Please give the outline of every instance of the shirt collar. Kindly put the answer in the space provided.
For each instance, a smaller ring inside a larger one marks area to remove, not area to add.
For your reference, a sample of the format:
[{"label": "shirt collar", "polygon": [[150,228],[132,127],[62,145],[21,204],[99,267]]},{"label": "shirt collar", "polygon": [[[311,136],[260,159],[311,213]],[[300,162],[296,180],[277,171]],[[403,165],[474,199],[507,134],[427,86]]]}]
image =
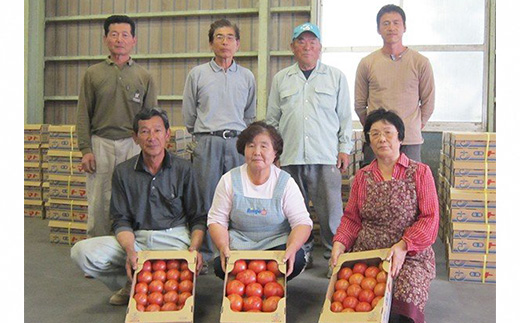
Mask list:
[{"label": "shirt collar", "polygon": [[[221,66],[217,64],[214,57],[213,57],[210,62],[210,66],[214,72],[224,71],[224,70]],[[233,58],[233,61],[231,65],[228,69],[227,71],[236,72],[238,69],[238,67],[235,60]]]},{"label": "shirt collar", "polygon": [[[134,166],[135,171],[148,172],[144,164],[144,160],[143,157],[142,152],[141,152],[138,157]],[[171,157],[169,152],[165,149],[165,153],[161,168],[162,169],[167,168],[171,168],[172,166],[173,161]]]},{"label": "shirt collar", "polygon": [[[313,75],[315,73],[319,73],[321,74],[326,73],[325,69],[327,68],[322,64],[321,63],[319,59],[317,63],[317,64],[313,71]],[[290,75],[297,74],[301,72],[301,70],[297,62],[291,66],[289,71],[288,74]]]},{"label": "shirt collar", "polygon": [[[110,56],[107,56],[106,60],[105,60],[107,64],[112,65],[116,64],[115,63],[115,62],[111,60]],[[132,66],[134,63],[133,59],[130,57],[128,61],[125,64],[129,66]]]},{"label": "shirt collar", "polygon": [[[410,163],[410,159],[403,153],[400,153],[400,155],[396,163],[397,164],[398,164],[405,168],[408,168]],[[368,166],[367,170],[371,171],[375,171],[378,170],[377,161],[377,159],[374,159]]]}]

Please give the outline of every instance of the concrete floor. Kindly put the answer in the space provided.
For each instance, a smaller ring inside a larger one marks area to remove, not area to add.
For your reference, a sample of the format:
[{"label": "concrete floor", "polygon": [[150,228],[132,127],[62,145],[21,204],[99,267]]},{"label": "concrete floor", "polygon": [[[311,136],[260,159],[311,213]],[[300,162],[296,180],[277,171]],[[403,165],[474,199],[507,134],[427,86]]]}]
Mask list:
[{"label": "concrete floor", "polygon": [[[107,304],[111,293],[105,286],[96,280],[84,278],[83,274],[72,262],[69,256],[70,247],[65,245],[56,245],[49,242],[48,220],[25,218],[24,223],[24,276],[25,299],[24,306],[25,322],[51,323],[72,322],[76,323],[109,322],[124,322],[127,307],[115,307]],[[431,285],[429,302],[426,308],[426,319],[428,323],[471,322],[479,322],[486,323],[495,322],[496,312],[496,286],[471,283],[453,283],[448,281],[445,266],[444,248],[438,240],[434,247],[437,253],[437,277]],[[323,249],[316,248],[314,256],[314,267],[306,271],[288,284],[287,311],[287,323],[317,322],[319,317],[328,282],[326,277],[327,263],[322,257]],[[198,277],[195,304],[195,323],[219,322],[222,293],[222,281],[213,275],[211,269],[208,275]]]}]

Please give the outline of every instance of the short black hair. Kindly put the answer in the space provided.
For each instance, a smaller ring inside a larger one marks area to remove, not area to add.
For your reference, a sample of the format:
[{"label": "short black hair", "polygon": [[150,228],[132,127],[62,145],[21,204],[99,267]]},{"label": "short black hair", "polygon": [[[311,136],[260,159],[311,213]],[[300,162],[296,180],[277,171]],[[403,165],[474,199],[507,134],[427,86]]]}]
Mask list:
[{"label": "short black hair", "polygon": [[404,123],[400,117],[394,111],[383,109],[385,108],[380,108],[368,113],[363,130],[366,142],[370,145],[370,138],[369,133],[372,126],[375,123],[382,120],[393,125],[397,129],[398,133],[398,138],[401,143],[404,139],[405,133],[405,128]]},{"label": "short black hair", "polygon": [[213,22],[210,26],[209,33],[208,31],[209,42],[213,44],[214,38],[214,33],[215,33],[217,29],[224,27],[230,27],[234,29],[235,35],[236,40],[240,40],[240,31],[237,25],[236,24],[232,24],[229,20],[225,19],[221,19]]},{"label": "short black hair", "polygon": [[283,150],[283,140],[276,128],[272,126],[265,123],[265,121],[257,121],[250,124],[245,130],[241,132],[239,136],[236,144],[237,150],[240,154],[244,155],[246,145],[252,142],[257,135],[264,133],[268,134],[271,140],[273,148],[276,153],[274,161],[276,162],[282,154]]},{"label": "short black hair", "polygon": [[104,28],[105,36],[107,36],[109,32],[109,26],[112,24],[128,23],[131,27],[131,33],[134,38],[135,36],[135,22],[129,17],[125,15],[112,15],[105,19],[104,24]]},{"label": "short black hair", "polygon": [[142,120],[150,120],[152,117],[157,116],[161,117],[163,121],[166,130],[168,130],[170,127],[167,114],[165,111],[157,107],[153,107],[155,108],[144,108],[139,111],[135,116],[133,122],[133,130],[135,134],[137,134],[139,130],[139,126],[138,122]]},{"label": "short black hair", "polygon": [[385,14],[391,12],[396,12],[401,15],[403,22],[403,24],[406,28],[406,16],[404,10],[400,7],[396,5],[390,4],[383,6],[379,11],[377,15],[377,27],[379,31],[381,17]]}]

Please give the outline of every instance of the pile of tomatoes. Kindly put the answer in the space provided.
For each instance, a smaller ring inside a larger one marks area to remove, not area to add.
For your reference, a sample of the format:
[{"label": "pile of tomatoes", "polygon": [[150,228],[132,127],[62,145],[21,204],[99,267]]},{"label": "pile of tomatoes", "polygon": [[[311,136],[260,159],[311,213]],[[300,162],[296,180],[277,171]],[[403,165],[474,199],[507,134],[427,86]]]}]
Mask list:
[{"label": "pile of tomatoes", "polygon": [[334,287],[334,292],[332,296],[330,310],[333,312],[370,312],[384,296],[386,287],[387,273],[382,268],[382,262],[377,266],[369,266],[363,262],[356,262],[352,268],[346,267],[341,268],[337,275],[337,280]]},{"label": "pile of tomatoes", "polygon": [[276,279],[283,276],[278,267],[278,263],[274,260],[248,260],[237,260],[234,264],[234,268],[229,274],[226,286],[226,296],[229,300],[231,309],[236,312],[273,312],[277,309],[279,300],[284,296],[284,287]]},{"label": "pile of tomatoes", "polygon": [[193,293],[193,273],[188,267],[187,261],[183,259],[172,259],[168,260],[148,260],[144,262],[142,268],[137,275],[137,280],[134,291],[134,298],[137,304],[137,310],[150,312],[157,311],[176,311],[182,309],[186,301]]}]

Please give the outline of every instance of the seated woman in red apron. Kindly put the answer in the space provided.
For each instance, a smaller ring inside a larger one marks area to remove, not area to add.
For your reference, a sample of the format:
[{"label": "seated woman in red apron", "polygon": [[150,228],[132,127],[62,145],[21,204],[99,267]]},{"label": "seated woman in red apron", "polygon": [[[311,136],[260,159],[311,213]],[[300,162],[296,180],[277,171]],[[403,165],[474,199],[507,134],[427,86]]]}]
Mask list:
[{"label": "seated woman in red apron", "polygon": [[211,207],[208,214],[208,229],[213,242],[220,254],[214,259],[214,268],[216,276],[225,279],[225,259],[229,256],[230,250],[285,250],[284,260],[287,264],[287,280],[291,279],[303,271],[305,264],[303,245],[309,237],[313,224],[305,205],[303,197],[296,183],[288,173],[278,168],[273,164],[281,155],[283,148],[283,140],[275,128],[261,121],[253,123],[240,134],[237,141],[237,151],[245,156],[245,164],[230,171],[222,176],[217,186]]},{"label": "seated woman in red apron", "polygon": [[335,267],[339,255],[347,251],[359,251],[386,248],[391,248],[387,259],[393,258],[390,273],[394,280],[392,305],[390,321],[397,322],[424,322],[424,310],[431,281],[435,278],[435,256],[432,247],[438,233],[439,215],[438,200],[434,180],[430,168],[425,164],[411,160],[404,153],[400,153],[401,142],[404,138],[404,123],[396,113],[379,108],[368,115],[364,127],[365,138],[375,153],[376,159],[367,166],[357,172],[341,222],[334,237],[330,265]]}]

